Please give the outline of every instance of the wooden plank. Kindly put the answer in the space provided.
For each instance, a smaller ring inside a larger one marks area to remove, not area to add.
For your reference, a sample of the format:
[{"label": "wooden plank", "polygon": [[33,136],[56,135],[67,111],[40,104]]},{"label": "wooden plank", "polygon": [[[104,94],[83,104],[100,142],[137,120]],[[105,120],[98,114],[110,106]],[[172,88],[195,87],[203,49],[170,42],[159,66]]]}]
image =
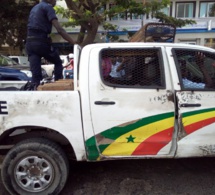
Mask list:
[{"label": "wooden plank", "polygon": [[61,79],[63,80],[59,80],[55,82],[50,83],[46,83],[43,85],[39,85],[37,89],[39,91],[55,91],[60,90],[58,91],[67,90],[74,90],[74,86],[73,79]]}]

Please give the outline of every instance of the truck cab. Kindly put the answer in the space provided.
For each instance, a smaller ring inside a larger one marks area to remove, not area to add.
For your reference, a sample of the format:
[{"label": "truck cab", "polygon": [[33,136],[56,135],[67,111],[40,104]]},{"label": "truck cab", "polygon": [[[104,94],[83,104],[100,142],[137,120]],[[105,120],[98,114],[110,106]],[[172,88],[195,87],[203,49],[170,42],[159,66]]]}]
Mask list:
[{"label": "truck cab", "polygon": [[[80,64],[89,64],[89,69],[80,65],[80,72],[85,74],[80,74],[80,85],[81,97],[88,97],[88,100],[85,99],[81,102],[87,102],[83,109],[87,108],[90,112],[90,116],[93,134],[92,138],[85,137],[87,147],[92,147],[91,143],[94,140],[96,152],[88,153],[94,160],[102,158],[110,158],[175,157],[201,156],[205,155],[205,147],[208,148],[213,144],[215,130],[214,126],[213,111],[215,105],[213,104],[214,84],[214,70],[215,54],[213,49],[178,44],[140,43],[119,45],[117,44],[108,45],[105,47],[94,46],[83,49],[88,49],[89,58],[81,58]],[[102,62],[108,59],[123,61],[123,75],[115,77],[107,76],[103,72],[106,64]],[[198,65],[199,63],[203,63],[213,83],[210,87],[205,84],[198,86],[207,81]],[[182,66],[181,61],[186,63],[186,70],[188,74],[186,79],[191,82],[187,85],[181,71]],[[204,60],[197,58],[199,53],[204,56]],[[88,83],[83,83],[83,77],[88,78]],[[90,126],[90,124],[84,123],[84,129]],[[99,56],[99,59],[96,60],[90,56]]]}]

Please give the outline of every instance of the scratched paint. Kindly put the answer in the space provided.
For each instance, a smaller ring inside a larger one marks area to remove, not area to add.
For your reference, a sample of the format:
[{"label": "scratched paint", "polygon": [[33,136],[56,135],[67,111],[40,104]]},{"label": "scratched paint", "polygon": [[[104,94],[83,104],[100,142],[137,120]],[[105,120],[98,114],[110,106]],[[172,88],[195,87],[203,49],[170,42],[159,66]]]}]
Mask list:
[{"label": "scratched paint", "polygon": [[152,102],[152,101],[156,102],[160,102],[162,104],[167,103],[165,102],[169,101],[168,96],[166,95],[162,95],[160,96],[156,96],[152,98],[151,97],[149,101]]},{"label": "scratched paint", "polygon": [[202,145],[204,146],[199,146],[199,148],[202,152],[202,155],[205,156],[214,156],[215,154],[215,145]]},{"label": "scratched paint", "polygon": [[200,94],[186,93],[182,92],[181,95],[181,100],[186,103],[192,101],[196,101],[194,100],[200,101],[202,98],[202,94]]},{"label": "scratched paint", "polygon": [[[99,152],[105,156],[124,156],[147,155],[156,155],[162,147],[166,145],[172,140],[174,113],[170,111],[170,113],[161,114],[149,117],[144,118],[140,120],[136,120],[136,122],[128,123],[128,126],[123,125],[111,128],[97,135],[92,137],[86,141],[86,143],[88,154],[88,159],[93,160],[99,159]],[[94,146],[92,145],[97,143],[98,145]]]},{"label": "scratched paint", "polygon": [[[172,142],[172,134],[174,130],[173,124],[174,116],[169,113],[171,115],[159,115],[160,119],[156,120],[157,116],[153,116],[147,123],[147,117],[141,120],[137,120],[136,123],[128,124],[127,126],[123,125],[120,127],[114,127],[101,133],[97,136],[93,137],[86,141],[86,145],[88,149],[88,156],[90,160],[94,160],[99,159],[99,153],[105,156],[123,156],[152,155],[156,155],[167,145]],[[187,152],[190,156],[199,154],[199,150],[201,150],[203,155],[215,155],[215,146],[211,146],[211,144],[208,146],[199,146],[198,143],[204,143],[204,138],[211,133],[212,136],[214,132],[208,128],[210,125],[213,130],[214,128],[213,123],[215,123],[215,108],[198,110],[197,110],[181,114],[181,118],[179,119],[180,127],[179,139],[178,157],[182,151],[182,153]],[[189,148],[184,148],[192,142],[197,143]],[[91,152],[90,150],[97,141],[97,145]],[[187,144],[183,145],[185,147],[181,147],[181,142]],[[200,131],[202,135],[195,138],[196,135],[200,135],[199,133]],[[193,152],[194,148],[197,151]],[[208,130],[207,132],[205,128]],[[190,140],[192,141],[185,141]]]}]

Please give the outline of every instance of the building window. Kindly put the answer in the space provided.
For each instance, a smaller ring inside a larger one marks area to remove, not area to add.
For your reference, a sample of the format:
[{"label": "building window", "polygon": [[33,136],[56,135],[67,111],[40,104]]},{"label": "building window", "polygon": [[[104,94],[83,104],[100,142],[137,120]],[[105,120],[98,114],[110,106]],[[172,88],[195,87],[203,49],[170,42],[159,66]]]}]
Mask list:
[{"label": "building window", "polygon": [[204,2],[200,3],[200,17],[215,17],[215,3],[209,2]]},{"label": "building window", "polygon": [[179,18],[193,18],[194,16],[194,3],[177,3],[176,17]]}]

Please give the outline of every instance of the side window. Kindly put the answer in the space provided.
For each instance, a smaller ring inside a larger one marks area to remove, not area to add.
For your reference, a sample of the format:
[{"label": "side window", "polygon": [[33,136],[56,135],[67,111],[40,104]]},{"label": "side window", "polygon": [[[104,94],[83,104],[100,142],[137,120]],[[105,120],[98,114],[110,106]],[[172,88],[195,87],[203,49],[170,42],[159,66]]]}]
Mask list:
[{"label": "side window", "polygon": [[178,71],[182,88],[187,89],[201,89],[214,90],[215,88],[214,82],[215,80],[215,53],[194,50],[178,49],[173,49],[174,57],[175,61]]},{"label": "side window", "polygon": [[115,87],[140,88],[149,88],[156,89],[165,87],[165,81],[163,71],[163,65],[162,60],[161,53],[160,49],[156,48],[128,49],[123,49],[105,49],[101,51],[101,58],[100,62],[101,72],[101,76],[103,81],[106,85]]}]

